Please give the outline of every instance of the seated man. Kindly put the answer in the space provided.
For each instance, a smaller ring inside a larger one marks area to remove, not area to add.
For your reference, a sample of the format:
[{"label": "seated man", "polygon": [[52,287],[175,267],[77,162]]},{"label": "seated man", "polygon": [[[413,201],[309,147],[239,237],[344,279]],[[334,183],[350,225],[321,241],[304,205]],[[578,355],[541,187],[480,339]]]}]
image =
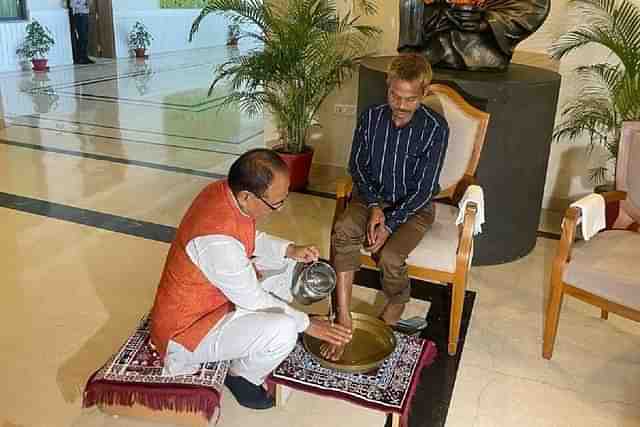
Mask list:
[{"label": "seated man", "polygon": [[[294,348],[299,333],[303,332],[336,345],[344,345],[352,338],[348,328],[310,317],[285,303],[291,300],[290,288],[295,261],[311,262],[318,259],[318,250],[312,246],[300,246],[256,231],[256,220],[282,207],[288,195],[289,181],[287,166],[275,152],[265,149],[256,149],[243,154],[231,166],[228,179],[209,184],[196,198],[182,220],[168,254],[151,313],[151,340],[164,359],[166,370],[172,375],[193,374],[202,362],[231,360],[231,367],[225,383],[241,405],[255,409],[265,409],[273,406],[273,400],[262,386],[265,378]],[[264,257],[271,270],[261,284],[259,268],[252,261],[252,256]]]},{"label": "seated man", "polygon": [[[359,118],[354,136],[349,167],[354,183],[353,197],[342,216],[337,220],[332,235],[333,259],[337,274],[337,322],[351,329],[350,303],[355,272],[360,268],[360,251],[363,246],[375,256],[382,273],[382,284],[387,303],[380,317],[390,326],[398,322],[410,297],[410,285],[406,260],[409,254],[418,244],[434,221],[435,213],[431,198],[439,192],[439,177],[448,143],[448,127],[444,118],[421,103],[430,83],[432,74],[430,66],[421,55],[408,54],[396,57],[390,65],[387,78],[387,104],[370,107]],[[338,346],[325,346],[325,357],[338,360],[341,350]]]}]

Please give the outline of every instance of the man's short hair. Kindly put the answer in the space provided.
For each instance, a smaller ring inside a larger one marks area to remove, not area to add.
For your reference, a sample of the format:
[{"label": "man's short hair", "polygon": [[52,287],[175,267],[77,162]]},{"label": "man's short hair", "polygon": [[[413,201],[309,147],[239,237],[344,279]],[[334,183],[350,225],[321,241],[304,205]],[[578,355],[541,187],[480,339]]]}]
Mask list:
[{"label": "man's short hair", "polygon": [[288,173],[288,168],[286,164],[278,154],[274,150],[258,148],[246,152],[233,162],[229,171],[228,178],[228,183],[235,196],[242,191],[247,191],[259,196],[263,196],[273,181],[274,172],[281,172]]},{"label": "man's short hair", "polygon": [[389,66],[387,73],[387,84],[392,80],[415,81],[420,81],[424,90],[428,87],[432,79],[432,70],[430,65],[423,55],[412,53],[402,54],[394,58]]}]

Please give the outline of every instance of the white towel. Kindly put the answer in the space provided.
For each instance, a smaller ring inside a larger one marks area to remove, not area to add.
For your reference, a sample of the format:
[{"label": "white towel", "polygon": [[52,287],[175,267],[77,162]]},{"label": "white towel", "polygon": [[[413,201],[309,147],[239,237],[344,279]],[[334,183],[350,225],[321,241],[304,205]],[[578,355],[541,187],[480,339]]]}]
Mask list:
[{"label": "white towel", "polygon": [[582,234],[585,240],[588,240],[600,231],[606,228],[605,203],[604,199],[601,195],[593,193],[578,200],[570,205],[572,207],[578,207],[581,211]]},{"label": "white towel", "polygon": [[466,190],[459,204],[459,212],[456,221],[456,225],[463,223],[465,210],[468,203],[472,202],[476,204],[477,208],[477,212],[474,230],[472,234],[476,235],[482,232],[482,226],[485,220],[484,196],[482,187],[475,185],[471,185]]}]

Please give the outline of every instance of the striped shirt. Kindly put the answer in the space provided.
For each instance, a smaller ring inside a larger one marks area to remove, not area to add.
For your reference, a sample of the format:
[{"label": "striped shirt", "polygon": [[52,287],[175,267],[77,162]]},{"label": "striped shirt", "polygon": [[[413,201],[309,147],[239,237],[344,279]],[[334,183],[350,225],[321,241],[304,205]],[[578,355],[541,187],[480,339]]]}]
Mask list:
[{"label": "striped shirt", "polygon": [[424,105],[419,106],[408,124],[401,128],[396,127],[392,120],[392,112],[388,103],[369,108],[359,118],[353,141],[349,169],[359,194],[370,207],[383,203],[391,204],[391,208],[385,210],[385,224],[390,231],[394,231],[414,213],[428,204],[433,196],[440,191],[438,182],[447,147],[449,131],[448,126],[444,118]]}]

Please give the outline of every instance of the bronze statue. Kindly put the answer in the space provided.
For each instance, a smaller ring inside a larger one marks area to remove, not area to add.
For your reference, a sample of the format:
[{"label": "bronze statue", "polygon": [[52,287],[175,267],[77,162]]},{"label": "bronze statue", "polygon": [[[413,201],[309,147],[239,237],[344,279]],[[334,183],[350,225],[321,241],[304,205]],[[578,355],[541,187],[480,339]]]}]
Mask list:
[{"label": "bronze statue", "polygon": [[400,0],[400,23],[399,52],[421,52],[435,66],[466,70],[478,70],[503,71],[507,68],[517,44],[537,30],[547,17],[550,9],[550,0]]}]

